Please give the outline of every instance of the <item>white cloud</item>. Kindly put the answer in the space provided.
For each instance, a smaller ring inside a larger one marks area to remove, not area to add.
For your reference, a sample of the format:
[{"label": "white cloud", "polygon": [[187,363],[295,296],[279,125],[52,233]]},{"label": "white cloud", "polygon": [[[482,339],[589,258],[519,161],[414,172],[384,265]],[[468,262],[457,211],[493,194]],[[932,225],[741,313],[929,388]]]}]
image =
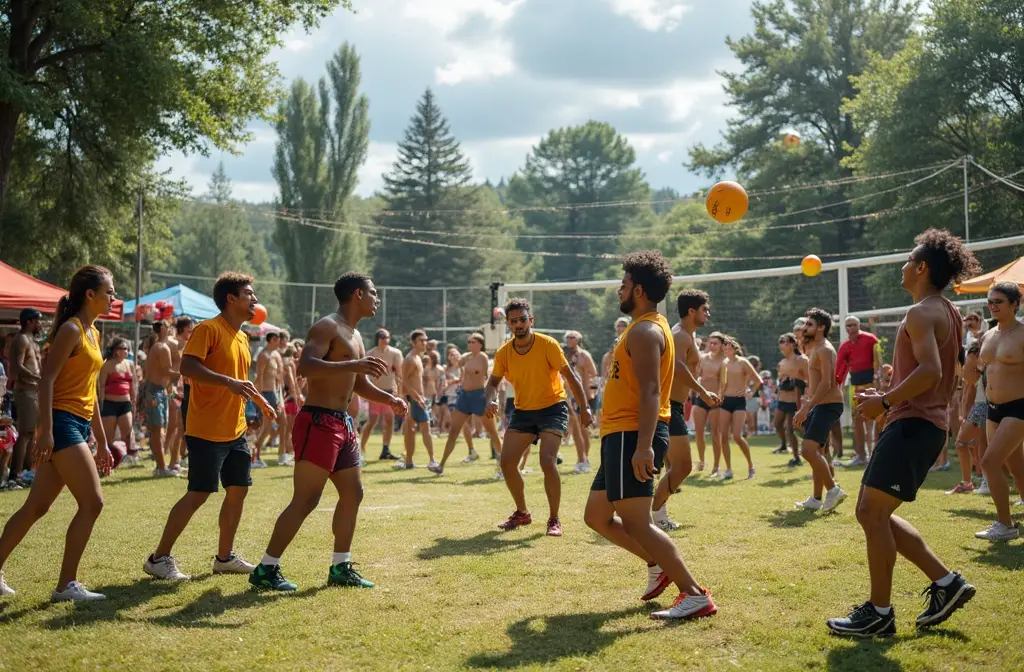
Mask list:
[{"label": "white cloud", "polygon": [[674,156],[674,152],[670,150],[659,152],[656,156],[657,160],[661,163],[666,163]]},{"label": "white cloud", "polygon": [[[680,26],[684,14],[693,7],[674,0],[611,0],[613,11],[621,15],[628,16],[644,29],[653,32],[663,31],[668,32],[673,31]],[[711,0],[703,0],[707,2]]]},{"label": "white cloud", "polygon": [[471,16],[478,15],[496,24],[503,24],[509,20],[524,0],[517,0],[510,2],[503,2],[499,0],[407,0],[400,10],[400,18],[422,21],[445,33],[451,32],[463,25]]},{"label": "white cloud", "polygon": [[453,60],[435,69],[435,79],[438,84],[447,85],[455,85],[466,82],[483,82],[489,79],[512,74],[515,70],[515,64],[512,54],[511,46],[507,42],[497,41],[485,45],[453,46],[455,56]]},{"label": "white cloud", "polygon": [[370,142],[367,159],[358,172],[358,182],[356,190],[358,194],[365,197],[370,196],[376,191],[383,187],[382,175],[391,170],[393,163],[397,156],[397,143],[389,143]]}]

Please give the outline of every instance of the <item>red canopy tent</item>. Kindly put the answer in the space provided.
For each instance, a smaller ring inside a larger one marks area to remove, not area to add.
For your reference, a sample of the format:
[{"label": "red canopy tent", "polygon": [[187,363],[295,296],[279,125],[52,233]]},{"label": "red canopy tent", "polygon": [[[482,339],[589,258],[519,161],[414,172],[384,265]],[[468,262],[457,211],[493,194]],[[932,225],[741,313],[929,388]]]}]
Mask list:
[{"label": "red canopy tent", "polygon": [[[21,309],[28,307],[35,308],[45,314],[54,314],[60,298],[67,294],[66,290],[34,278],[0,261],[0,320],[17,320]],[[115,299],[110,313],[99,319],[121,321],[123,301]]]}]

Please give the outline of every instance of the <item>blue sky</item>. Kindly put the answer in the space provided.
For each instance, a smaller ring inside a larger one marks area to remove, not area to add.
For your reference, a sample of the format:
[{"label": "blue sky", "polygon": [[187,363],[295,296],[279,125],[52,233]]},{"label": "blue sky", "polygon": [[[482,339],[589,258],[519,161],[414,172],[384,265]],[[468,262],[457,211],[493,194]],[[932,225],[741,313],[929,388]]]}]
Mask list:
[{"label": "blue sky", "polygon": [[[341,43],[351,41],[362,58],[362,91],[369,97],[371,122],[369,158],[361,171],[357,192],[368,196],[381,186],[380,174],[389,169],[415,104],[427,86],[432,87],[479,180],[506,177],[522,165],[532,146],[552,128],[599,120],[611,123],[630,140],[651,185],[689,191],[703,183],[682,166],[687,148],[697,142],[717,143],[729,113],[716,70],[734,70],[739,66],[724,43],[727,36],[739,37],[751,31],[750,0],[354,0],[355,13],[339,9],[310,34],[297,30],[285,36],[283,46],[272,54],[286,82],[300,76],[315,82],[325,71],[324,64]],[[188,180],[196,195],[204,193],[210,176],[221,159],[234,184],[235,198],[266,201],[278,192],[270,172],[276,134],[266,123],[252,122],[253,141],[238,148],[238,155],[213,151],[210,157],[167,155],[159,165]]]}]

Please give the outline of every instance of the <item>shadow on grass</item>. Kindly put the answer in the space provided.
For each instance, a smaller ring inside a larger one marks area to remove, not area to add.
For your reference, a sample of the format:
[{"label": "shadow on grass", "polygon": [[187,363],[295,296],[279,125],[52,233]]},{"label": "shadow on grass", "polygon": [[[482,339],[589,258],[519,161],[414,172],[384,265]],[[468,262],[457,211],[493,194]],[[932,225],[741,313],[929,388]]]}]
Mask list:
[{"label": "shadow on grass", "polygon": [[451,482],[432,473],[427,472],[421,475],[404,478],[399,478],[383,479],[375,482],[374,486],[387,485],[391,485],[411,483],[422,484],[426,483],[437,484],[451,484]]},{"label": "shadow on grass", "polygon": [[150,623],[170,627],[197,627],[213,629],[233,629],[245,626],[248,623],[216,623],[214,619],[228,612],[262,606],[283,599],[296,599],[313,596],[324,589],[322,585],[295,592],[269,592],[250,589],[225,596],[219,587],[210,588],[190,603],[171,613],[149,619]]},{"label": "shadow on grass", "polygon": [[768,523],[770,527],[777,528],[788,528],[804,526],[815,519],[816,515],[814,512],[806,509],[792,508],[794,509],[778,510],[767,514],[763,514],[759,517]]},{"label": "shadow on grass", "polygon": [[784,488],[804,481],[805,479],[801,476],[787,479],[777,479],[761,482],[762,486],[774,488]]},{"label": "shadow on grass", "polygon": [[183,478],[176,479],[165,477],[161,478],[152,476],[150,471],[145,473],[141,473],[129,476],[120,477],[115,480],[111,480],[104,478],[101,482],[103,488],[114,487],[141,482],[145,482],[172,481],[176,480],[183,482],[187,479]]},{"label": "shadow on grass", "polygon": [[132,610],[153,599],[176,591],[178,586],[172,582],[145,579],[126,584],[93,587],[89,588],[106,596],[106,600],[94,602],[80,602],[72,604],[69,611],[56,615],[45,622],[44,627],[51,630],[60,630],[88,626],[96,623],[122,620],[121,610]]},{"label": "shadow on grass", "polygon": [[498,553],[517,550],[532,546],[532,542],[546,535],[542,532],[538,532],[528,537],[523,538],[509,537],[509,533],[498,530],[489,530],[473,537],[462,539],[455,539],[444,537],[435,539],[432,546],[420,550],[416,557],[422,560],[429,560],[445,557],[491,555]]},{"label": "shadow on grass", "polygon": [[1012,545],[1006,542],[983,542],[991,544],[983,548],[963,547],[964,550],[974,554],[973,561],[1008,570],[1019,570],[1024,569],[1024,546],[1016,544]]},{"label": "shadow on grass", "polygon": [[608,632],[600,630],[608,622],[631,616],[646,611],[643,606],[618,611],[531,617],[513,623],[507,629],[507,633],[512,641],[510,650],[504,653],[481,653],[467,658],[466,665],[475,668],[491,668],[506,669],[534,665],[543,666],[553,664],[563,658],[592,656],[614,643],[617,639],[641,630],[639,627]]},{"label": "shadow on grass", "polygon": [[960,508],[958,509],[949,509],[947,513],[954,516],[965,518],[969,518],[986,522],[991,523],[994,518],[993,512],[990,510]]},{"label": "shadow on grass", "polygon": [[887,657],[888,650],[899,641],[899,637],[890,637],[883,639],[869,639],[847,640],[836,639],[838,643],[829,651],[826,663],[826,669],[832,671],[854,671],[871,670],[871,672],[898,672],[904,669],[901,663]]}]

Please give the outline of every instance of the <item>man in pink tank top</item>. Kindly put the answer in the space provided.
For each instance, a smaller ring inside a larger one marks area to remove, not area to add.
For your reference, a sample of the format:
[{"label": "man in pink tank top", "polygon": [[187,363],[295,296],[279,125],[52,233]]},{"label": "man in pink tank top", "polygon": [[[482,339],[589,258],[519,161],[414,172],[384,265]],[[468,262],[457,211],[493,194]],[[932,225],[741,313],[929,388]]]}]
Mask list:
[{"label": "man in pink tank top", "polygon": [[957,363],[963,361],[962,342],[963,322],[958,310],[940,294],[951,283],[981,272],[977,261],[961,240],[946,231],[929,229],[915,239],[916,245],[902,269],[902,287],[913,296],[914,303],[901,324],[895,341],[892,383],[886,392],[869,389],[858,395],[858,413],[869,420],[887,413],[885,425],[863,476],[856,513],[866,537],[871,589],[870,600],[855,608],[847,617],[831,619],[826,624],[834,634],[851,637],[889,636],[896,633],[895,614],[891,602],[893,570],[898,552],[918,567],[930,579],[928,607],[915,619],[919,629],[940,624],[975,595],[975,588],[939,560],[914,527],[893,513],[903,502],[913,502],[931,466],[946,447],[948,432],[946,409],[953,395]]}]

